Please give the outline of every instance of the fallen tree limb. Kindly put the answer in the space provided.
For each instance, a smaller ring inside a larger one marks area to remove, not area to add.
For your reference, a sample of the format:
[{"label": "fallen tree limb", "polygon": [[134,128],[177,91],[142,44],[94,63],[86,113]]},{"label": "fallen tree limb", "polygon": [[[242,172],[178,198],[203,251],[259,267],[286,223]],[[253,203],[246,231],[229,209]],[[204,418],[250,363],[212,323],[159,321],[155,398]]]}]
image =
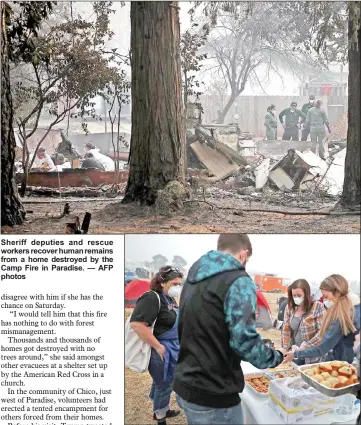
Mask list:
[{"label": "fallen tree limb", "polygon": [[356,215],[360,215],[360,211],[330,211],[330,215],[340,216],[347,215],[353,216]]},{"label": "fallen tree limb", "polygon": [[[96,202],[110,202],[110,201],[114,202],[114,198],[84,198],[80,199],[74,199],[70,200],[71,203],[80,202],[91,202],[89,201]],[[24,200],[23,199],[22,204],[53,204],[64,203],[64,200],[57,200],[39,201],[33,200],[35,201],[28,200]]]},{"label": "fallen tree limb", "polygon": [[[345,215],[351,216],[356,215],[360,215],[360,211],[322,211],[318,210],[308,211],[297,211],[286,209],[274,209],[274,210],[263,208],[240,208],[244,212],[255,212],[276,213],[288,215],[321,215],[326,216],[333,215],[340,216]],[[228,207],[216,206],[220,209],[236,210],[239,208],[232,207]]]}]

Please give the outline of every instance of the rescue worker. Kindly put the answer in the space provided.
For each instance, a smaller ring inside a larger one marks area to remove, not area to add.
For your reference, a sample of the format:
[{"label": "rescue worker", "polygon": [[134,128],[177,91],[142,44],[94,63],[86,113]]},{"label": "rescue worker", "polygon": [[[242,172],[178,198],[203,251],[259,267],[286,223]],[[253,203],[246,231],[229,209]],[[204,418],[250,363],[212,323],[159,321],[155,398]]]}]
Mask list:
[{"label": "rescue worker", "polygon": [[[307,117],[308,110],[315,106],[315,96],[313,95],[309,95],[309,102],[304,104],[302,108],[302,111],[306,116]],[[310,128],[305,125],[304,123],[302,131],[301,141],[307,141],[307,139],[310,133]]]},{"label": "rescue worker", "polygon": [[[287,108],[282,111],[279,116],[279,119],[285,130],[283,135],[282,140],[286,140],[299,141],[299,124],[305,122],[306,116],[301,110],[297,109],[297,102],[292,101],[290,108]],[[285,122],[282,120],[285,115]],[[301,122],[300,120],[301,117]]]},{"label": "rescue worker", "polygon": [[306,126],[309,126],[312,145],[311,150],[316,153],[318,145],[319,152],[319,156],[323,159],[325,159],[325,148],[324,143],[326,135],[325,128],[325,124],[330,134],[331,132],[328,119],[325,111],[322,107],[322,100],[317,100],[313,108],[309,109],[306,120]]},{"label": "rescue worker", "polygon": [[266,128],[266,137],[268,141],[278,140],[277,139],[277,129],[278,123],[276,117],[276,109],[275,105],[271,104],[267,109],[267,112],[265,116],[265,122],[264,124]]}]

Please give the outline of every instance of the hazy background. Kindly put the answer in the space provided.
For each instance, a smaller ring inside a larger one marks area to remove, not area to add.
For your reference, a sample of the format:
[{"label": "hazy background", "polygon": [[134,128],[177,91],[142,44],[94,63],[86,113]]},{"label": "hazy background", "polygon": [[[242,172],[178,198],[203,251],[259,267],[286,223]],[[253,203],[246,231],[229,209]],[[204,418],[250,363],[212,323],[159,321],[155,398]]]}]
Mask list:
[{"label": "hazy background", "polygon": [[[110,25],[114,35],[113,39],[110,44],[112,48],[118,48],[120,53],[126,55],[130,49],[130,33],[131,29],[130,20],[130,2],[124,2],[124,6],[119,2],[113,2],[112,7],[116,12],[110,16]],[[281,94],[284,96],[298,94],[298,87],[299,81],[291,74],[281,69],[278,75],[274,74],[272,80],[272,84],[266,84],[266,90],[268,96]],[[180,28],[182,33],[191,27],[191,23],[190,16],[188,12],[191,8],[194,2],[180,2]],[[74,2],[73,5],[75,11],[81,15],[90,19],[93,17],[93,13],[90,2]],[[260,95],[264,94],[262,88],[257,86],[251,85],[249,81],[241,95],[243,96],[252,95]],[[208,71],[202,72],[201,80],[207,83],[211,83],[212,79]],[[260,81],[267,75],[266,66],[264,70],[264,75],[262,75],[262,71],[258,70]]]},{"label": "hazy background", "polygon": [[[253,248],[253,254],[247,266],[247,270],[251,273],[269,273],[293,280],[304,277],[314,284],[319,283],[327,276],[334,273],[341,274],[347,279],[353,281],[353,290],[360,292],[359,282],[360,270],[360,235],[249,235]],[[201,256],[212,249],[216,250],[218,235],[125,235],[125,252],[126,264],[139,263],[150,261],[154,255],[161,254],[166,257],[171,264],[174,255],[181,255],[187,262],[189,267]]]}]

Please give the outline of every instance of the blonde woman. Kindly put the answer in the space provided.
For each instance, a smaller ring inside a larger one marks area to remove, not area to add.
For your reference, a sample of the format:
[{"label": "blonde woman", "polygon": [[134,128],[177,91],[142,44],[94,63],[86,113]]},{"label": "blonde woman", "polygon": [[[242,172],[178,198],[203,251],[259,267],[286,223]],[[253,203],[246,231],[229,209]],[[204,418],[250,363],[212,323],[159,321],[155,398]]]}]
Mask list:
[{"label": "blonde woman", "polygon": [[327,354],[327,360],[334,360],[345,361],[352,363],[354,356],[353,347],[357,333],[360,333],[360,301],[358,297],[350,296],[348,284],[347,280],[340,275],[334,274],[325,279],[321,284],[320,288],[324,298],[324,303],[327,309],[324,317],[319,336],[319,345],[308,349],[304,349],[289,353],[285,357],[285,362],[289,362],[295,359],[308,359],[314,357],[320,357]]},{"label": "blonde woman", "polygon": [[[288,351],[295,345],[304,348],[309,347],[308,343],[314,340],[321,328],[323,317],[326,311],[322,303],[318,301],[313,301],[309,283],[304,279],[298,279],[291,284],[288,288],[288,302],[285,311],[281,337],[281,341],[282,347]],[[311,358],[295,360],[296,364],[301,365],[310,363],[314,363],[324,360],[321,358]]]}]

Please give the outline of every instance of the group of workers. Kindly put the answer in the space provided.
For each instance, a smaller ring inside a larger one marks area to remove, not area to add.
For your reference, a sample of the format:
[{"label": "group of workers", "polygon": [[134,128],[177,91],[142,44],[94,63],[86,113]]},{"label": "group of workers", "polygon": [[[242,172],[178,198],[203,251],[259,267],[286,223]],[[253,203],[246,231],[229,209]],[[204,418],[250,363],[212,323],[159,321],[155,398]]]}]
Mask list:
[{"label": "group of workers", "polygon": [[[177,268],[170,266],[162,267],[151,281],[151,289],[139,298],[130,320],[131,326],[141,340],[152,347],[148,371],[152,379],[150,398],[153,403],[153,418],[161,425],[165,425],[167,419],[179,415],[180,411],[170,409],[170,396],[174,390],[179,407],[184,410],[188,424],[244,424],[240,397],[245,385],[241,361],[248,362],[260,369],[273,368],[282,363],[293,361],[300,365],[326,360],[353,361],[355,354],[360,361],[359,333],[360,329],[360,298],[351,297],[346,279],[339,275],[332,275],[323,280],[320,286],[324,299],[323,303],[313,300],[308,282],[303,279],[296,280],[288,287],[288,300],[282,332],[282,347],[277,350],[266,343],[256,329],[256,286],[246,271],[246,265],[252,254],[252,246],[248,236],[243,234],[221,234],[218,240],[217,249],[202,256],[190,269],[185,284],[181,286],[183,275]],[[176,299],[180,294],[180,302],[178,306]],[[357,398],[361,397],[358,389]]]},{"label": "group of workers", "polygon": [[[324,143],[326,136],[325,126],[330,134],[331,132],[329,122],[325,111],[322,107],[322,100],[315,100],[315,95],[310,95],[308,103],[304,104],[301,110],[297,108],[297,102],[292,101],[290,107],[282,110],[278,117],[280,122],[284,129],[282,140],[293,141],[299,141],[299,131],[302,130],[301,141],[307,141],[309,134],[311,139],[311,149],[315,154],[318,148],[319,156],[325,160],[325,152]],[[275,105],[270,105],[267,109],[265,117],[266,136],[267,140],[272,141],[277,140],[277,132],[278,124]]]},{"label": "group of workers", "polygon": [[[86,169],[96,169],[102,171],[114,171],[115,169],[114,161],[109,157],[100,153],[100,151],[94,144],[89,142],[84,145],[84,155],[81,161],[81,168]],[[62,171],[65,169],[72,168],[70,161],[67,160],[63,154],[57,153],[50,156],[43,147],[40,147],[35,156],[32,168],[40,169],[47,172],[56,171]]]}]

